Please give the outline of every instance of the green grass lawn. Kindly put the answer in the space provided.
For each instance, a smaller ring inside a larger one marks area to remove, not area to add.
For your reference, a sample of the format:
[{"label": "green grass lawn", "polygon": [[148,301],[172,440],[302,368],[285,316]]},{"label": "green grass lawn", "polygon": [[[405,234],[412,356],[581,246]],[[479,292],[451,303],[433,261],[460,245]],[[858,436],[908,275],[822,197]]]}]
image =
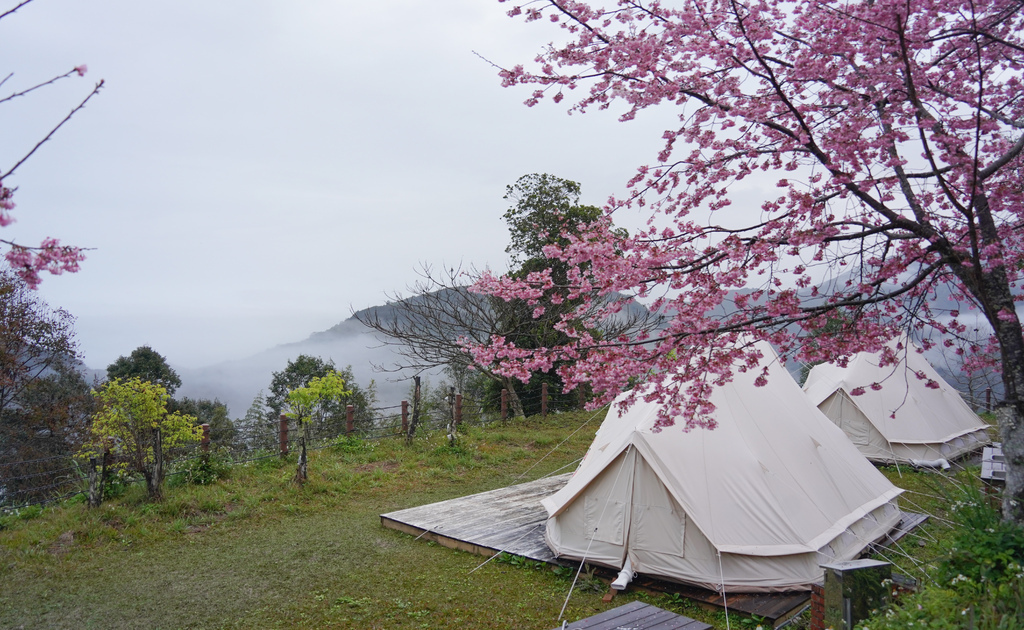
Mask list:
[{"label": "green grass lawn", "polygon": [[[560,626],[559,615],[572,578],[549,567],[516,566],[507,562],[491,562],[473,572],[486,558],[444,548],[380,526],[381,513],[528,481],[559,470],[572,470],[587,448],[602,418],[583,412],[465,430],[456,449],[449,448],[443,435],[421,437],[409,448],[400,440],[349,441],[310,453],[310,480],[301,488],[294,483],[295,461],[269,460],[233,468],[227,477],[207,486],[172,485],[161,503],[148,503],[140,485],[93,511],[80,502],[4,518],[0,538],[0,628],[483,628],[550,629]],[[925,575],[949,526],[937,519],[905,543],[907,573]],[[725,629],[725,616],[664,596],[629,591],[615,598],[615,606],[639,598]],[[899,486],[912,488],[920,508],[941,514],[944,507],[928,480],[933,474],[886,471]],[[571,595],[565,617],[572,621],[608,609],[600,600],[607,587],[590,584]],[[750,621],[733,616],[732,628],[753,627]]]}]

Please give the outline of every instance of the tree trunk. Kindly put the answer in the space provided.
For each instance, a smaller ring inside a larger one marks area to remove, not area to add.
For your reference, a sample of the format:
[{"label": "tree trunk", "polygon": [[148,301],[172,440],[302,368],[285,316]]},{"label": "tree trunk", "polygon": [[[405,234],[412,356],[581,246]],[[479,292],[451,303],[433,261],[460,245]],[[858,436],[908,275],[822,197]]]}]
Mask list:
[{"label": "tree trunk", "polygon": [[1024,416],[1020,408],[1020,401],[1006,401],[997,408],[996,413],[998,420],[1003,452],[1006,464],[1006,476],[1002,502],[1003,519],[1020,524],[1024,523],[1024,499],[1021,495],[1024,487],[1024,431],[1021,420]]},{"label": "tree trunk", "polygon": [[1002,355],[1002,375],[1004,387],[1004,399],[997,409],[998,426],[1006,465],[1006,477],[1002,503],[1002,511],[1004,520],[1024,525],[1024,401],[1021,397],[1024,392],[1024,339],[1019,321],[1002,321],[996,328]]},{"label": "tree trunk", "polygon": [[88,506],[91,508],[96,508],[100,506],[102,499],[102,495],[101,474],[99,468],[99,464],[96,458],[90,458],[89,463],[89,471],[88,478],[89,482],[88,495]]},{"label": "tree trunk", "polygon": [[1024,525],[1024,425],[1024,336],[1024,331],[1017,316],[1013,297],[1005,270],[1001,267],[996,266],[969,279],[975,280],[974,286],[964,280],[979,301],[999,343],[1001,355],[1004,397],[997,414],[1002,449],[1006,464],[1006,481],[1003,493],[1002,512],[1004,520]]},{"label": "tree trunk", "polygon": [[449,420],[447,430],[447,435],[450,447],[454,447],[456,444],[456,427],[455,404],[455,388],[451,386],[448,400],[449,406]]},{"label": "tree trunk", "polygon": [[162,498],[162,484],[164,473],[164,467],[162,447],[162,435],[159,428],[153,428],[153,463],[149,473],[145,475],[149,497],[154,500],[158,500]]},{"label": "tree trunk", "polygon": [[309,422],[302,422],[302,432],[300,436],[300,450],[298,458],[298,462],[296,476],[296,482],[301,486],[307,479],[307,442],[309,426]]},{"label": "tree trunk", "polygon": [[102,501],[103,495],[105,491],[105,485],[107,478],[108,463],[110,458],[109,450],[105,448],[102,455],[99,482],[100,501]]},{"label": "tree trunk", "polygon": [[518,418],[524,418],[525,416],[521,401],[515,389],[515,383],[514,379],[508,378],[504,378],[502,381],[503,386],[508,390],[508,397],[512,416]]},{"label": "tree trunk", "polygon": [[406,436],[406,444],[411,445],[419,420],[420,415],[421,381],[419,376],[414,376],[413,408],[411,421],[408,426],[408,430]]}]

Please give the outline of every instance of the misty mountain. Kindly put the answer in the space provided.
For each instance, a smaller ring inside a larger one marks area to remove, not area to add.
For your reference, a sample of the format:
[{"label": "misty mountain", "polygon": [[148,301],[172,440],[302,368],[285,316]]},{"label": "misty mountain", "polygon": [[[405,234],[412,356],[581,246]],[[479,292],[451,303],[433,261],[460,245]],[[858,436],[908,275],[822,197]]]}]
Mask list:
[{"label": "misty mountain", "polygon": [[[408,398],[413,371],[375,372],[374,365],[391,368],[403,360],[395,348],[383,345],[377,338],[375,331],[361,323],[359,319],[395,320],[403,311],[399,305],[390,303],[362,310],[327,330],[314,333],[304,340],[277,346],[243,359],[228,361],[201,368],[175,368],[183,382],[176,395],[181,397],[218,399],[227,404],[231,418],[243,417],[257,394],[268,389],[273,372],[284,369],[288,361],[304,354],[332,360],[340,369],[351,364],[357,385],[365,388],[372,380],[376,383],[379,406],[392,406]],[[934,351],[928,358],[946,379],[956,383],[957,377]],[[622,317],[647,311],[643,305],[633,302],[625,308]],[[727,315],[732,297],[715,314],[721,316]],[[934,295],[932,302],[941,303],[949,299],[947,294]],[[429,381],[439,380],[440,368],[426,375]],[[789,369],[795,376],[800,366],[790,364]],[[104,370],[89,370],[103,378]],[[420,296],[405,298],[410,301],[421,300]],[[441,289],[445,291],[460,291],[460,289]],[[750,293],[749,289],[733,293]]]},{"label": "misty mountain", "polygon": [[386,305],[366,309],[326,330],[314,333],[304,340],[276,346],[246,358],[224,362],[201,368],[175,368],[183,381],[175,397],[218,399],[228,406],[230,418],[242,418],[258,393],[267,392],[273,373],[284,369],[289,361],[303,354],[332,360],[339,369],[350,365],[357,384],[365,389],[372,380],[376,383],[379,407],[394,405],[407,398],[411,383],[412,372],[375,372],[374,366],[392,367],[401,359],[394,349],[382,346],[373,332],[355,318],[361,314],[377,311],[388,313],[393,307]]},{"label": "misty mountain", "polygon": [[[351,365],[357,385],[366,388],[372,379],[377,386],[378,406],[392,406],[409,397],[413,369],[379,372],[374,369],[378,365],[390,370],[403,361],[394,346],[385,346],[377,338],[377,333],[359,321],[377,318],[382,321],[393,321],[406,313],[397,303],[390,303],[362,310],[327,330],[311,334],[307,339],[274,347],[247,358],[224,362],[201,368],[175,368],[182,380],[182,385],[175,395],[179,397],[218,399],[227,405],[232,418],[243,417],[257,394],[268,389],[273,373],[285,368],[288,361],[304,354],[332,360],[340,368]],[[632,303],[622,310],[621,317],[647,312],[642,305]],[[447,288],[440,291],[457,291],[469,299],[487,299],[459,288]],[[440,380],[439,368],[425,373],[428,382]],[[424,299],[421,295],[404,299],[414,303]]]}]

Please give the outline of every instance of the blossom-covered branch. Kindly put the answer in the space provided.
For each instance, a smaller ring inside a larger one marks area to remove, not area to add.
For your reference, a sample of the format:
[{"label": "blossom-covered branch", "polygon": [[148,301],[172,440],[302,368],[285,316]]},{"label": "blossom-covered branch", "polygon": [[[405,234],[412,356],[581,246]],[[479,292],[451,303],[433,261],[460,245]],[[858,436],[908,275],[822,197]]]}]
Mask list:
[{"label": "blossom-covered branch", "polygon": [[[7,244],[9,248],[4,257],[13,271],[17,274],[33,289],[41,283],[40,272],[55,274],[78,271],[80,263],[85,257],[81,248],[61,244],[57,239],[47,238],[38,246],[26,246],[7,239],[0,239],[0,243]],[[10,213],[15,207],[13,199],[16,188],[6,185],[21,166],[52,138],[55,133],[87,104],[105,86],[102,79],[96,84],[86,97],[65,116],[40,140],[5,170],[0,167],[0,227],[9,226],[14,220]],[[0,97],[0,105],[31,94],[37,91],[74,76],[83,77],[87,71],[87,66],[83,64],[50,79]],[[9,16],[33,0],[24,0],[14,7],[0,14],[0,20]],[[12,78],[14,74],[8,74],[0,83],[1,88]]]},{"label": "blossom-covered branch", "polygon": [[[1024,79],[1024,6],[1017,0],[930,2],[923,0],[751,0],[609,1],[609,8],[577,0],[549,0],[511,9],[509,15],[559,23],[566,38],[545,48],[530,70],[521,65],[500,71],[504,86],[532,86],[527,105],[577,94],[572,111],[619,107],[624,122],[651,108],[676,108],[679,124],[665,130],[657,163],[639,168],[624,199],[610,199],[606,212],[643,211],[647,226],[628,237],[597,226],[544,253],[571,266],[572,296],[585,301],[612,291],[648,300],[671,320],[655,337],[592,339],[584,325],[564,320],[574,343],[519,356],[506,349],[506,370],[570,357],[561,369],[567,387],[591,384],[603,403],[635,383],[659,374],[646,397],[663,401],[663,427],[680,420],[688,427],[712,424],[705,388],[731,378],[736,359],[753,366],[752,339],[770,340],[784,358],[811,361],[838,359],[860,350],[878,351],[897,332],[914,332],[926,345],[951,345],[973,325],[972,309],[987,321],[1000,348],[1006,397],[1024,418],[1024,339],[1014,303],[1024,262]],[[506,299],[536,299],[537,282],[485,279],[478,289]],[[1003,441],[1018,440],[1009,457],[1024,471],[1024,433],[1003,427]],[[1024,519],[1024,475],[1010,490],[1019,520]]]}]

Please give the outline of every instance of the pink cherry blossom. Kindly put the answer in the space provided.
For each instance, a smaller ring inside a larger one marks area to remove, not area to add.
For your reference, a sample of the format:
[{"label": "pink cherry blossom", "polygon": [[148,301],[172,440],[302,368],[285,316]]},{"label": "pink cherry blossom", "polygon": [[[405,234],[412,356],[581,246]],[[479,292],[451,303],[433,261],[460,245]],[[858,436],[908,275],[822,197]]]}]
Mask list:
[{"label": "pink cherry blossom", "polygon": [[[26,246],[1,237],[0,242],[6,244],[9,248],[4,257],[12,269],[17,274],[33,289],[41,282],[40,273],[45,272],[58,275],[65,272],[77,272],[84,255],[81,248],[63,245],[56,239],[47,238],[38,246]],[[19,168],[77,113],[104,87],[102,80],[95,84],[89,93],[61,119],[21,157],[13,160],[11,165],[0,167],[0,227],[7,227],[16,220],[9,214],[16,206],[12,199],[15,188],[5,185]],[[84,76],[88,69],[84,63],[68,72],[0,97],[0,104],[8,103],[15,99],[48,87],[73,75]],[[15,12],[9,11],[0,17],[8,17]]]},{"label": "pink cherry blossom", "polygon": [[[526,376],[541,365],[557,365],[567,389],[588,385],[601,405],[639,381],[655,384],[645,395],[664,403],[659,427],[682,418],[685,427],[711,425],[708,389],[730,380],[738,364],[755,359],[739,335],[770,341],[785,360],[843,362],[856,351],[880,352],[885,341],[901,331],[920,337],[963,334],[964,324],[948,314],[980,310],[995,331],[991,343],[1024,355],[1024,341],[1013,298],[1024,267],[1024,190],[1021,185],[1024,108],[1024,9],[1014,0],[934,2],[930,0],[738,0],[697,0],[670,2],[539,0],[508,12],[516,20],[558,22],[565,37],[541,49],[532,65],[516,65],[499,72],[502,86],[525,89],[526,104],[537,106],[556,93],[572,114],[612,108],[628,121],[647,109],[675,108],[679,122],[664,131],[656,162],[638,167],[624,196],[607,201],[608,219],[545,249],[544,255],[570,264],[570,286],[553,289],[542,274],[523,279],[484,276],[473,290],[508,300],[524,300],[539,311],[551,299],[581,300],[589,321],[567,313],[559,329],[573,341],[556,349],[468,346],[477,360],[497,361],[506,375]],[[607,339],[592,335],[600,320],[633,299],[667,314],[666,327],[641,337]],[[612,229],[612,214],[637,211],[648,217],[647,224],[627,235]],[[1006,385],[1010,398],[1024,398],[1024,365]],[[767,174],[773,185],[738,187],[737,182]],[[978,352],[966,364],[985,362],[995,355]],[[622,297],[607,306],[601,301],[614,294]]]}]

